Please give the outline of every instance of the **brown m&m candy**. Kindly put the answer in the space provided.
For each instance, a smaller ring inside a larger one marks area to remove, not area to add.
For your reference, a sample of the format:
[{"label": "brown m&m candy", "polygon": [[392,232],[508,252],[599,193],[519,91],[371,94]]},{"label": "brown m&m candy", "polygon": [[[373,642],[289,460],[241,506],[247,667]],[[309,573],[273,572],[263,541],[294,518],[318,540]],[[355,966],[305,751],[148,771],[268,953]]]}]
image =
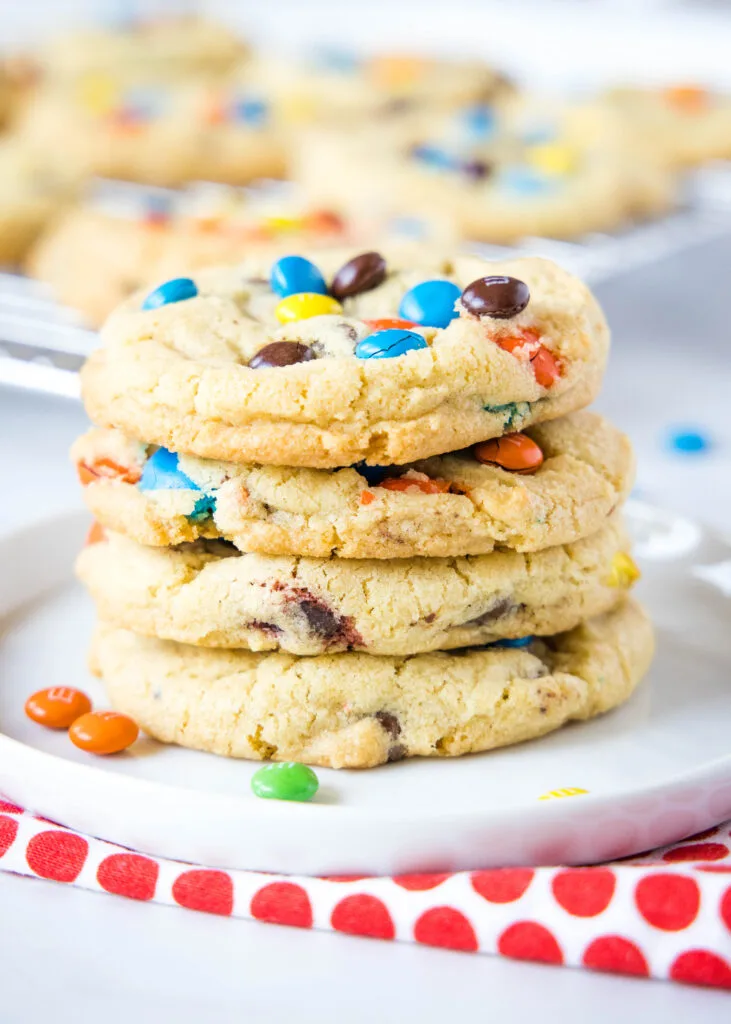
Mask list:
[{"label": "brown m&m candy", "polygon": [[500,319],[507,319],[515,316],[525,309],[530,299],[529,287],[522,281],[508,276],[490,276],[475,280],[463,290],[461,300],[462,304],[469,313],[479,317],[485,316]]},{"label": "brown m&m candy", "polygon": [[380,285],[386,279],[386,261],[378,252],[372,251],[358,255],[342,266],[335,275],[330,286],[330,294],[339,300],[369,291]]},{"label": "brown m&m candy", "polygon": [[544,456],[541,448],[530,438],[526,435],[521,433],[512,433],[499,438],[491,439],[476,445],[473,451],[476,459],[482,463],[496,465],[509,471],[527,474],[534,472],[542,465]]},{"label": "brown m&m candy", "polygon": [[249,363],[250,368],[255,369],[269,367],[283,367],[309,361],[315,358],[314,352],[309,346],[296,342],[282,341],[268,344],[255,354]]}]

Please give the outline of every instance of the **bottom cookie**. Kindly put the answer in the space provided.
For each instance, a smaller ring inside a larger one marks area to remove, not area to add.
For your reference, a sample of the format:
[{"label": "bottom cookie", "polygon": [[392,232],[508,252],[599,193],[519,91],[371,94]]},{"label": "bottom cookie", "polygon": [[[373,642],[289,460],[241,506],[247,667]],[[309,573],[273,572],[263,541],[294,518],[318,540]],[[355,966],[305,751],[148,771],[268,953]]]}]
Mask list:
[{"label": "bottom cookie", "polygon": [[551,732],[572,719],[586,719],[610,710],[629,697],[650,665],[654,646],[652,624],[638,604],[629,598],[620,607],[555,637],[538,639],[523,647],[492,647],[396,658],[349,653],[312,657],[204,649],[144,637],[103,625],[98,628],[91,651],[92,669],[104,678],[113,708],[130,715],[153,738],[231,757],[295,761],[336,768],[370,767],[412,756],[458,756],[524,741]]}]

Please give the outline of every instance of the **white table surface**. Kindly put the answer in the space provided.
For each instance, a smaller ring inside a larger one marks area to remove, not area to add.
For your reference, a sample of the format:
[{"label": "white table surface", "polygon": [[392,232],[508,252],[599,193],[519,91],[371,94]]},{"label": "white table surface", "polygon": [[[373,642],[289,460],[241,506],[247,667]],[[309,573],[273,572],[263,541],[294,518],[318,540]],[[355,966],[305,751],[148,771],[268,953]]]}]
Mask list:
[{"label": "white table surface", "polygon": [[[467,955],[220,918],[145,904],[0,873],[0,1023],[5,1024],[46,1020],[166,1021],[279,1022],[442,1022],[455,1014],[477,1020],[608,1024],[659,1021],[669,1024],[728,1012],[728,996],[718,992]],[[724,316],[731,240],[606,284],[599,292],[615,332],[615,347],[601,407],[634,436],[640,459],[640,485],[643,495],[731,533],[731,410],[729,406],[729,334]],[[85,426],[81,408],[70,402],[0,389],[0,477],[3,481],[0,530],[79,503],[77,488],[66,454],[71,441]],[[717,441],[712,453],[695,459],[666,453],[661,440],[670,423],[697,422]]]}]

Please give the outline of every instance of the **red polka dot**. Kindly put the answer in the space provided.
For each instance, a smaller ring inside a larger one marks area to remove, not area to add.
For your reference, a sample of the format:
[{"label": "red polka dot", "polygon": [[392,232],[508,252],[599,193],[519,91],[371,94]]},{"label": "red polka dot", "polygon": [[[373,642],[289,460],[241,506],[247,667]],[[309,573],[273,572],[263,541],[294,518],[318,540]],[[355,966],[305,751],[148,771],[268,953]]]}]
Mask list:
[{"label": "red polka dot", "polygon": [[722,874],[727,873],[731,873],[731,865],[727,866],[708,864],[702,864],[697,866],[697,870],[710,873],[717,873]]},{"label": "red polka dot", "polygon": [[670,967],[670,977],[674,980],[687,983],[731,988],[731,967],[728,962],[712,952],[698,949],[688,951],[679,955]]},{"label": "red polka dot", "polygon": [[417,920],[414,927],[414,936],[417,942],[428,945],[472,952],[477,951],[478,947],[477,939],[473,927],[465,915],[452,907],[442,906],[425,911]]},{"label": "red polka dot", "polygon": [[383,939],[394,939],[395,929],[390,913],[382,901],[373,896],[365,894],[356,894],[345,898],[336,905],[331,916],[332,927],[337,931]]},{"label": "red polka dot", "polygon": [[648,977],[649,973],[649,967],[642,952],[636,944],[627,939],[614,935],[608,935],[596,939],[587,947],[583,955],[582,961],[584,965],[595,970],[627,974]]},{"label": "red polka dot", "polygon": [[558,872],[552,880],[552,891],[557,902],[570,914],[580,917],[593,917],[603,912],[611,902],[615,890],[616,880],[613,871],[602,868],[581,868],[579,869],[568,869]]},{"label": "red polka dot", "polygon": [[502,904],[512,902],[520,898],[529,886],[534,876],[534,870],[525,868],[507,868],[474,872],[471,876],[471,884],[475,891],[485,899],[493,903],[498,903]]},{"label": "red polka dot", "polygon": [[409,874],[394,876],[393,880],[396,884],[409,891],[424,891],[432,889],[443,883],[446,879],[451,876],[447,873],[434,873],[430,874]]},{"label": "red polka dot", "polygon": [[721,917],[727,928],[731,931],[731,887],[725,891],[721,901],[720,908]]},{"label": "red polka dot", "polygon": [[298,927],[307,928],[312,927],[313,915],[309,898],[304,888],[293,883],[285,882],[275,882],[265,886],[254,895],[251,901],[250,909],[253,917],[259,920]]},{"label": "red polka dot", "polygon": [[693,861],[698,860],[713,861],[722,859],[728,856],[729,850],[727,846],[719,843],[697,843],[699,844],[680,846],[668,851],[663,856],[663,860],[667,862]]},{"label": "red polka dot", "polygon": [[12,845],[17,836],[18,828],[18,822],[11,818],[0,816],[0,857],[2,857]]},{"label": "red polka dot", "polygon": [[133,899],[147,901],[154,897],[159,870],[158,865],[151,859],[135,854],[111,854],[101,862],[97,871],[97,879],[102,888],[111,893],[120,895]]},{"label": "red polka dot", "polygon": [[27,862],[33,871],[41,877],[62,882],[74,882],[83,868],[88,852],[88,842],[80,836],[64,831],[47,831],[38,834],[32,838],[28,844],[26,855]]},{"label": "red polka dot", "polygon": [[501,935],[498,941],[498,950],[503,955],[512,958],[558,964],[563,964],[563,954],[557,941],[551,932],[541,925],[530,921],[522,921],[509,926]]},{"label": "red polka dot", "polygon": [[184,872],[175,880],[172,889],[172,896],[178,904],[190,909],[221,915],[231,915],[233,908],[233,883],[231,877],[224,871],[195,869]]},{"label": "red polka dot", "polygon": [[691,878],[670,874],[657,874],[640,879],[635,890],[635,902],[640,912],[647,922],[657,928],[667,931],[679,931],[689,926],[696,918],[700,905],[700,891],[696,882]]},{"label": "red polka dot", "polygon": [[24,808],[12,803],[0,799],[0,812],[15,814],[23,813]]}]

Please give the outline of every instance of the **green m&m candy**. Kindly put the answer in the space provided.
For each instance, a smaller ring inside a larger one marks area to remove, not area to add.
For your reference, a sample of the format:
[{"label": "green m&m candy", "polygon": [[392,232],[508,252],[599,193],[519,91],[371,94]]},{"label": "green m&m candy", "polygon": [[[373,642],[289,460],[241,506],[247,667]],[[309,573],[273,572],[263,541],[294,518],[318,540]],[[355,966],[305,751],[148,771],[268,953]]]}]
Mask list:
[{"label": "green m&m candy", "polygon": [[251,787],[255,795],[261,798],[304,802],[312,799],[319,787],[319,781],[314,771],[306,765],[292,762],[270,763],[260,769],[252,776]]}]

